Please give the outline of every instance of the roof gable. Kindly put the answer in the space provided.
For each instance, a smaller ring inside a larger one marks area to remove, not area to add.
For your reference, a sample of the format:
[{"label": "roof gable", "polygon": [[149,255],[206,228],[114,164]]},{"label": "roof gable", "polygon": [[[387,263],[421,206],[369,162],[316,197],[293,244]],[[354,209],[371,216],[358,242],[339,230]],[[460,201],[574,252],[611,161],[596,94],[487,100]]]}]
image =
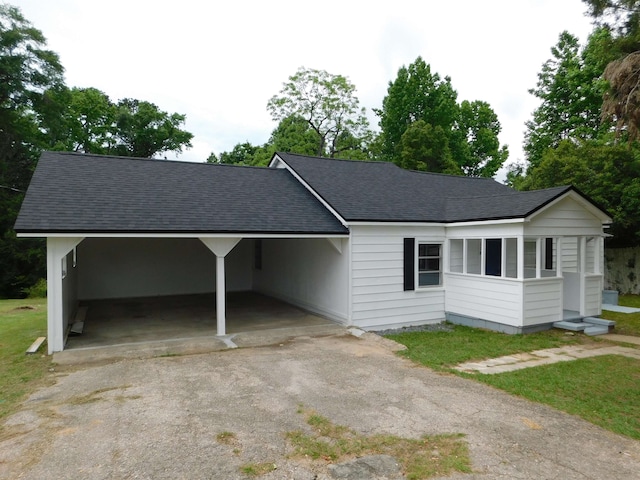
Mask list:
[{"label": "roof gable", "polygon": [[100,233],[248,233],[345,234],[348,230],[286,170],[161,160],[52,152],[44,152],[35,171],[15,226],[16,232],[27,233],[95,232]]}]

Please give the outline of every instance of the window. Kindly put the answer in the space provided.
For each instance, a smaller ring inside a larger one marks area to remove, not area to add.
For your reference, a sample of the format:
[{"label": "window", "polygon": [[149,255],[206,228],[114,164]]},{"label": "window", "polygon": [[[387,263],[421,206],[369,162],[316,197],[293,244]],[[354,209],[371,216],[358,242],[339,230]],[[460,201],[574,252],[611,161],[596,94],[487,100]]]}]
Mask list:
[{"label": "window", "polygon": [[437,286],[442,284],[441,277],[441,245],[439,244],[420,243],[418,246],[418,284],[420,287],[425,286]]}]

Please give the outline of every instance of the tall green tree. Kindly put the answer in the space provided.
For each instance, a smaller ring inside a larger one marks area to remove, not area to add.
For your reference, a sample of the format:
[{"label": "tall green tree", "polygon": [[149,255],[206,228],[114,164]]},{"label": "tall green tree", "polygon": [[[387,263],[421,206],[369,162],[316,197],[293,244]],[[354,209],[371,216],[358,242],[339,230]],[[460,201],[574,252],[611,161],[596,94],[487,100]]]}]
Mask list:
[{"label": "tall green tree", "polygon": [[115,136],[116,138],[115,153],[125,156],[148,157],[169,152],[181,153],[184,148],[190,148],[193,135],[181,128],[186,119],[185,115],[174,113],[170,114],[161,110],[153,103],[131,99],[123,99],[118,102],[117,107]]},{"label": "tall green tree", "polygon": [[86,153],[103,154],[110,153],[115,145],[116,124],[115,124],[117,109],[105,93],[95,88],[70,88],[64,87],[49,90],[45,92],[45,108],[40,116],[40,128],[42,133],[43,143],[49,150],[60,150]]},{"label": "tall green tree", "polygon": [[422,120],[417,120],[408,127],[403,134],[400,141],[400,166],[406,169],[422,171],[449,173],[457,173],[457,166],[451,157],[451,153],[448,142],[448,136],[444,129],[440,126],[435,126]]},{"label": "tall green tree", "polygon": [[[441,157],[430,162],[418,161],[417,165],[427,168],[445,168],[447,172],[476,176],[492,177],[508,157],[508,148],[499,145],[498,135],[501,128],[497,116],[488,103],[480,101],[458,103],[457,96],[449,77],[442,78],[419,56],[412,64],[400,68],[395,80],[390,83],[381,109],[375,111],[379,118],[380,134],[374,147],[380,150],[380,158],[401,165],[408,165],[407,156],[409,151],[407,138],[403,141],[405,134],[409,137],[414,150],[420,146],[415,143],[420,136],[425,139],[437,137],[446,140],[447,148],[432,149],[431,145],[425,145],[424,151],[440,152]],[[457,169],[451,170],[451,158],[457,165]]]},{"label": "tall green tree", "polygon": [[314,155],[336,157],[348,151],[363,150],[370,135],[369,127],[364,108],[359,107],[359,100],[355,95],[356,87],[344,76],[331,74],[325,71],[301,67],[284,85],[280,93],[269,100],[267,108],[274,120],[280,122],[290,117],[302,118],[315,133],[317,142]]},{"label": "tall green tree", "polygon": [[470,102],[465,100],[460,105],[458,120],[452,134],[453,156],[465,176],[492,178],[507,159],[509,154],[506,146],[501,146],[498,137],[501,130],[501,126],[496,114],[487,102],[479,101]]},{"label": "tall green tree", "polygon": [[605,48],[611,37],[607,29],[601,28],[592,33],[585,48],[581,49],[578,38],[566,31],[561,33],[557,44],[551,49],[552,57],[543,64],[536,87],[528,91],[542,101],[540,105],[534,112],[532,120],[526,122],[524,150],[531,169],[536,167],[547,149],[557,147],[561,141],[569,139],[578,140],[595,139],[610,131],[610,123],[601,121],[602,96],[606,90],[606,84],[601,77],[610,58]]},{"label": "tall green tree", "polygon": [[452,130],[458,116],[457,93],[453,88],[449,77],[441,78],[438,73],[431,73],[431,67],[419,56],[415,61],[407,67],[403,66],[399,69],[396,79],[389,83],[387,94],[383,100],[381,109],[375,111],[379,118],[382,156],[384,160],[400,163],[401,145],[401,139],[406,130],[416,121],[421,120],[433,127],[439,126],[443,131],[448,132]]},{"label": "tall green tree", "polygon": [[626,138],[630,143],[640,139],[640,75],[640,0],[583,0],[589,7],[588,13],[593,17],[596,24],[612,32],[612,37],[608,43],[607,48],[610,53],[609,63],[604,70],[604,78],[608,83],[608,88],[605,93],[602,108],[603,117],[614,122],[617,138]]},{"label": "tall green tree", "polygon": [[23,289],[34,284],[36,280],[44,275],[43,246],[42,241],[16,240],[13,226],[38,155],[38,127],[35,117],[43,104],[42,91],[63,84],[63,69],[56,54],[46,48],[46,40],[42,33],[25,19],[18,8],[5,4],[0,4],[0,297],[19,297]]},{"label": "tall green tree", "polygon": [[578,142],[563,140],[557,147],[546,150],[539,165],[527,174],[521,185],[522,189],[528,190],[546,188],[562,185],[573,185],[606,209],[612,215],[614,222],[609,232],[613,237],[608,240],[608,245],[614,247],[625,247],[640,244],[640,149],[592,140]]}]

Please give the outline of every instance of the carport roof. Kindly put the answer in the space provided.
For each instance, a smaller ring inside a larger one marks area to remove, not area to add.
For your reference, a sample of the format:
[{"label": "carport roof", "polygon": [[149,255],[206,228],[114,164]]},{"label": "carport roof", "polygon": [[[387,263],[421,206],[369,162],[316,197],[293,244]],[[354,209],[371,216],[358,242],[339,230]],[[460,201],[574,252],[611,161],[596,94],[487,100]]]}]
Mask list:
[{"label": "carport roof", "polygon": [[313,234],[322,235],[347,234],[348,230],[302,185],[287,170],[212,164],[44,151],[36,168],[15,225],[17,233],[108,233],[285,234]]}]

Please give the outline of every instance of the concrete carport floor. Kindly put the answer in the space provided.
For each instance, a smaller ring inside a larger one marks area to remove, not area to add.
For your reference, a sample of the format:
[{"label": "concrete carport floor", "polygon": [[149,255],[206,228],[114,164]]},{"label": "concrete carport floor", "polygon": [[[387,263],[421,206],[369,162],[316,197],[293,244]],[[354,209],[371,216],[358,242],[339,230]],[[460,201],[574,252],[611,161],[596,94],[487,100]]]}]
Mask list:
[{"label": "concrete carport floor", "polygon": [[124,357],[148,357],[170,354],[201,353],[240,346],[251,346],[276,343],[297,335],[332,333],[344,329],[336,323],[271,297],[254,292],[231,292],[227,294],[226,317],[226,335],[218,338],[216,328],[215,293],[206,294],[86,301],[80,305],[88,308],[82,335],[69,335],[64,351],[54,354],[54,361],[61,363],[83,363],[87,361]]}]

